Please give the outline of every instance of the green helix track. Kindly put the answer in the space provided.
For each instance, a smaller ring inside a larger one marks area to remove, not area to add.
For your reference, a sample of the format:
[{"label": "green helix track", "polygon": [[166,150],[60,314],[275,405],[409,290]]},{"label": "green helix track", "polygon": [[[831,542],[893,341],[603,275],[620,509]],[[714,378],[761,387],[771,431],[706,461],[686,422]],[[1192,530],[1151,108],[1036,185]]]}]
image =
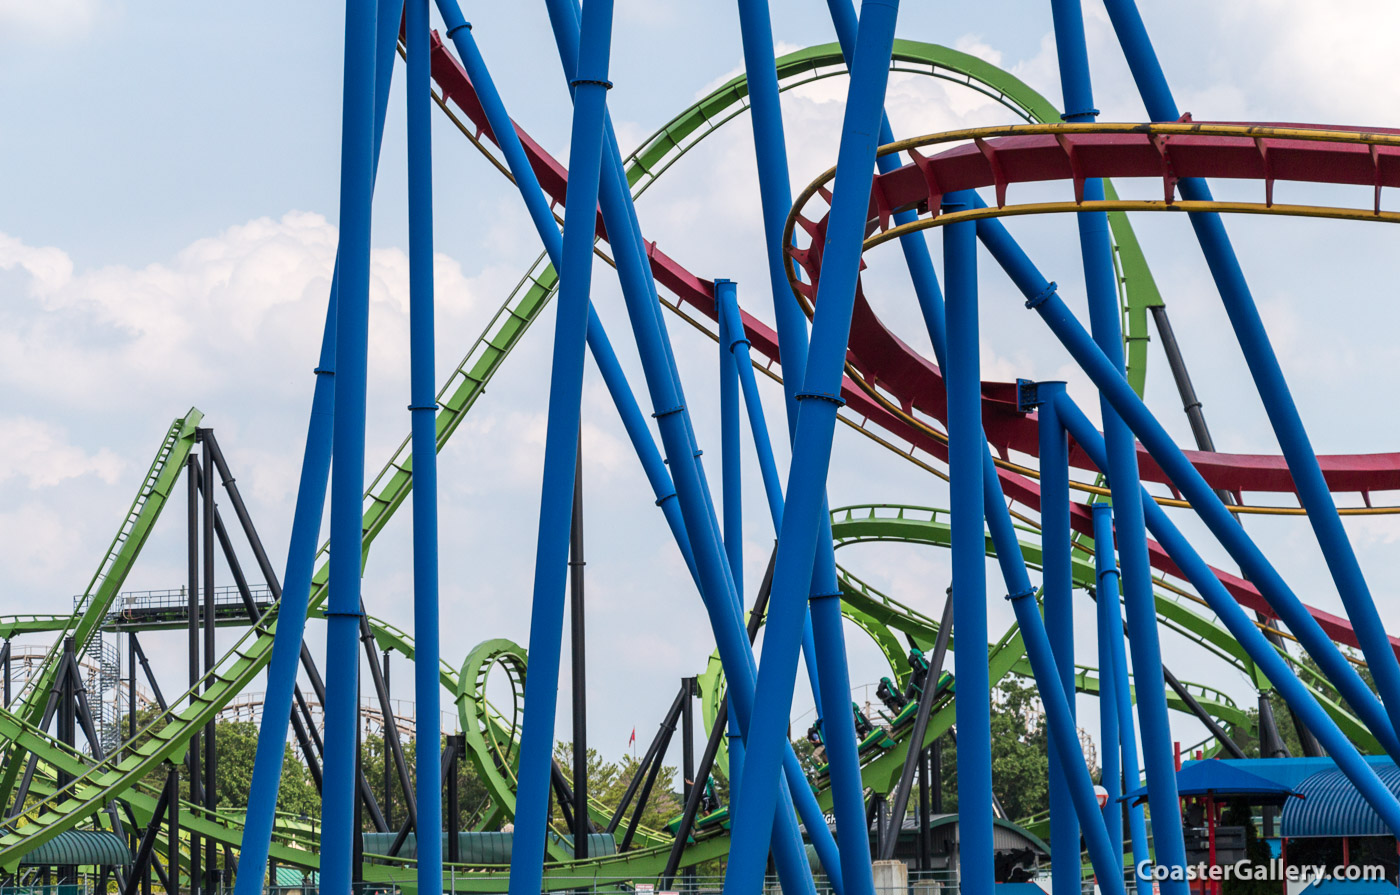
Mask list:
[{"label": "green helix track", "polygon": [[[102,809],[114,798],[127,805],[141,825],[149,821],[158,797],[142,781],[167,761],[180,761],[192,736],[255,680],[268,661],[277,619],[275,608],[245,634],[203,681],[173,701],[168,712],[150,721],[148,742],[98,763],[64,746],[36,726],[63,637],[71,636],[86,650],[152,528],[188,455],[201,414],[195,409],[172,424],[130,510],[74,615],[25,615],[0,619],[0,634],[59,632],[44,668],[10,711],[0,711],[0,738],[10,749],[39,755],[40,773],[24,811],[0,824],[0,868],[12,872],[23,854],[94,816],[107,823]],[[486,699],[486,681],[493,668],[503,669],[515,685],[524,679],[524,649],[499,639],[473,649],[458,673],[443,663],[442,682],[454,695],[473,762],[491,790],[493,804],[480,823],[497,825],[513,813],[515,756],[520,686],[508,715]],[[559,278],[543,254],[515,287],[438,394],[437,445],[440,451],[552,296]],[[967,54],[931,44],[896,40],[891,70],[940,78],[982,93],[1029,122],[1058,121],[1058,112],[1047,100],[1010,74]],[[633,196],[639,196],[691,148],[748,109],[746,81],[742,75],[721,86],[664,125],[626,160]],[[1109,214],[1119,278],[1130,383],[1141,394],[1146,375],[1147,309],[1163,302],[1125,214]],[[843,611],[877,643],[899,678],[906,676],[900,635],[925,645],[935,638],[938,622],[886,596],[842,569]],[[832,517],[839,546],[877,540],[947,546],[948,530],[941,511],[873,505],[840,509]],[[657,830],[639,830],[639,846],[625,854],[574,862],[552,841],[545,885],[562,889],[584,877],[602,881],[654,876],[665,862],[670,838]],[[363,540],[364,554],[411,491],[412,458],[407,437],[365,492]],[[1214,621],[1193,611],[1174,595],[1158,594],[1157,609],[1163,625],[1204,642],[1216,655],[1265,684],[1233,639]],[[777,61],[781,90],[846,73],[837,45],[827,44],[788,54]],[[864,751],[863,772],[867,785],[888,792],[910,744],[899,729],[888,746]],[[185,803],[181,811],[191,830],[236,850],[243,830],[239,817]],[[283,818],[275,833],[271,856],[280,863],[314,867],[317,859],[310,831]],[[992,681],[1029,672],[1015,627],[987,649]],[[683,860],[688,865],[719,856],[728,849],[723,824],[698,831]],[[451,870],[461,891],[498,886],[505,868],[457,866]],[[412,862],[380,863],[370,856],[365,878],[413,888]],[[1196,695],[1223,724],[1243,724],[1247,716],[1220,693],[1192,684]],[[380,646],[413,658],[412,639],[391,625],[376,621],[372,627]],[[722,687],[716,662],[705,675],[704,712],[708,727]],[[1363,747],[1375,745],[1359,723],[1328,699],[1328,710]],[[943,733],[952,722],[951,693],[938,704],[926,740]],[[321,608],[327,577],[322,545],[309,610]],[[0,783],[0,804],[9,800],[19,762],[8,761]],[[1092,669],[1081,669],[1077,684],[1086,693],[1098,692]],[[1094,579],[1087,560],[1075,564],[1076,580],[1083,586]],[[1321,699],[1325,684],[1303,666],[1296,666]],[[1028,561],[1038,563],[1039,547],[1029,540],[1021,545]],[[75,778],[61,790],[52,784],[57,769]],[[819,785],[818,798],[826,805],[828,791]],[[598,806],[592,806],[595,818],[607,819]]]}]

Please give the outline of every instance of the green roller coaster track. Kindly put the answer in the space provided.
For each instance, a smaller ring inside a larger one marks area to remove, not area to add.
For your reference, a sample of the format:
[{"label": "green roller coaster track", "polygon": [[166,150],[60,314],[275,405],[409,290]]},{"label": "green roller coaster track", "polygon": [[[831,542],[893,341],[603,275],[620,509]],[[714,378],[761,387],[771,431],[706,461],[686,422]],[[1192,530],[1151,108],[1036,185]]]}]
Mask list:
[{"label": "green roller coaster track", "polygon": [[[173,422],[124,522],[86,590],[77,614],[0,618],[0,634],[58,633],[46,663],[11,708],[0,711],[0,736],[11,755],[37,754],[41,770],[26,807],[0,824],[0,868],[12,873],[23,854],[94,816],[107,823],[104,807],[114,799],[128,806],[138,824],[150,823],[158,795],[142,782],[166,762],[179,762],[192,736],[255,680],[268,661],[278,615],[274,608],[246,632],[210,673],[146,726],[147,741],[97,762],[56,741],[37,726],[63,638],[72,636],[83,651],[90,644],[148,536],[188,456],[202,414],[194,410]],[[514,804],[514,759],[526,656],[522,647],[495,639],[474,648],[458,671],[442,664],[441,682],[454,696],[473,763],[490,790],[492,804],[478,824],[497,825],[511,816]],[[518,283],[438,393],[437,446],[440,451],[554,294],[559,279],[543,254]],[[1028,122],[1059,120],[1053,105],[1012,75],[970,55],[931,44],[896,40],[891,70],[943,79],[982,93]],[[657,130],[625,163],[634,196],[639,196],[690,149],[748,109],[746,80],[742,75],[721,86]],[[1147,308],[1163,302],[1125,214],[1110,214],[1131,386],[1141,394],[1146,376]],[[936,636],[938,622],[888,597],[842,568],[843,611],[879,645],[896,676],[906,676],[900,635],[926,645]],[[885,540],[947,547],[946,514],[939,510],[872,505],[842,508],[832,515],[838,546]],[[550,845],[546,887],[578,886],[580,878],[608,881],[654,876],[664,863],[671,838],[659,830],[640,830],[637,847],[623,854],[574,862],[556,840]],[[364,554],[412,490],[412,457],[407,437],[365,492],[363,543]],[[1176,596],[1159,592],[1156,608],[1163,625],[1194,639],[1261,685],[1265,684],[1239,646],[1217,622],[1194,611]],[[846,73],[838,46],[828,43],[779,58],[780,89],[787,90]],[[889,742],[862,753],[866,785],[888,791],[910,746],[906,724]],[[236,849],[242,834],[241,818],[185,802],[181,812],[190,831]],[[275,832],[271,855],[278,863],[315,867],[318,859],[310,829],[282,817]],[[1029,672],[1015,627],[987,649],[992,681]],[[364,878],[413,888],[413,862],[368,855]],[[1328,688],[1304,666],[1294,665],[1345,731],[1366,748],[1375,744],[1359,722],[1324,696]],[[691,865],[726,853],[727,833],[721,824],[698,830],[682,862]],[[1225,725],[1247,725],[1249,717],[1222,693],[1192,684],[1193,694]],[[505,867],[455,865],[451,870],[460,891],[497,888]],[[413,659],[413,639],[385,622],[371,623],[378,644]],[[498,668],[511,680],[514,705],[504,712],[486,698],[487,679]],[[705,724],[711,724],[722,687],[716,662],[703,676]],[[952,722],[951,693],[937,705],[925,743],[944,732]],[[315,613],[326,596],[325,546],[321,548],[309,606]],[[20,761],[8,760],[0,782],[0,805],[11,798]],[[1087,667],[1076,678],[1081,691],[1096,694],[1098,681]],[[1033,529],[1021,548],[1032,565],[1040,560]],[[1083,559],[1074,566],[1081,587],[1093,582],[1092,567]],[[489,156],[494,150],[468,130],[466,135]],[[73,779],[60,789],[53,784],[59,770]],[[818,798],[826,805],[828,790],[818,785]],[[714,335],[707,322],[687,319]]]}]

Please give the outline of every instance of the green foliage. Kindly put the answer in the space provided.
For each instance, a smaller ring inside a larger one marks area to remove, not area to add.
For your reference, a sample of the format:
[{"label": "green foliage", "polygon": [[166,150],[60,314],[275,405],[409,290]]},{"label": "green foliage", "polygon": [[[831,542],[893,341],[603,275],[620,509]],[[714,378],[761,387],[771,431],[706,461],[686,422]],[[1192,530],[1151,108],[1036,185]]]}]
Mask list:
[{"label": "green foliage", "polygon": [[[606,762],[590,747],[587,751],[588,786],[589,796],[594,803],[605,807],[609,815],[616,810],[629,783],[639,770],[642,762],[628,753],[615,762]],[[642,816],[641,824],[658,830],[679,814],[683,808],[680,798],[675,792],[677,768],[663,765],[658,774]],[[555,748],[555,757],[563,770],[564,777],[573,783],[573,743],[558,742]],[[630,805],[626,817],[629,821],[640,794],[640,786]]]},{"label": "green foliage", "polygon": [[[1033,684],[1008,676],[996,688],[996,697],[992,703],[991,732],[993,789],[1011,819],[1030,817],[1048,809],[1048,772],[1047,733],[1036,690]],[[944,812],[952,813],[957,811],[958,779],[956,748],[952,736],[939,738]],[[804,738],[792,744],[805,769],[813,769],[822,762],[814,755],[814,749]]]},{"label": "green foliage", "polygon": [[[365,736],[362,741],[361,758],[364,774],[392,827],[397,828],[408,815],[408,807],[392,753],[386,753],[385,737],[378,733]],[[464,832],[474,829],[479,819],[490,810],[490,797],[486,785],[479,778],[471,761],[463,755],[457,762],[457,778],[459,805],[458,829]],[[404,757],[411,780],[416,780],[416,740],[409,739],[403,742]],[[385,798],[385,765],[387,759],[389,769],[388,786],[390,797],[387,804]],[[448,809],[445,779],[443,806],[444,818]],[[365,829],[370,829],[368,817]]]},{"label": "green foliage", "polygon": [[[251,721],[219,721],[216,726],[215,740],[217,753],[216,788],[219,807],[245,808],[251,787],[252,773],[258,738],[258,724]],[[284,753],[282,780],[279,791],[278,808],[285,813],[312,815],[320,812],[320,798],[307,768],[297,758],[289,744]]]}]

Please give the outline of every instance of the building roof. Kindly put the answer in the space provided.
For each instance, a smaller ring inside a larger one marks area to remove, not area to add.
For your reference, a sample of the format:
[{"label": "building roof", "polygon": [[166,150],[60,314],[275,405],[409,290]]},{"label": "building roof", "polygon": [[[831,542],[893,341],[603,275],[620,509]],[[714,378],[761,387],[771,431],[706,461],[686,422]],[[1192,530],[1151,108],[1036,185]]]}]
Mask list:
[{"label": "building roof", "polygon": [[126,865],[131,863],[131,855],[123,837],[108,831],[80,830],[69,830],[60,833],[20,858],[20,866],[109,865]]},{"label": "building roof", "polygon": [[[1391,836],[1395,835],[1342,771],[1334,768],[1313,774],[1296,787],[1302,799],[1292,800],[1285,806],[1282,816],[1281,833],[1284,838],[1362,836]],[[1392,763],[1382,766],[1373,766],[1383,785],[1393,793],[1400,797],[1400,769]]]},{"label": "building roof", "polygon": [[[1338,766],[1331,757],[1298,757],[1293,758],[1245,759],[1217,759],[1220,763],[1246,770],[1254,774],[1295,789],[1306,779],[1322,771],[1333,770]],[[1368,763],[1377,771],[1384,767],[1394,766],[1394,761],[1387,755],[1363,756]],[[1192,763],[1185,762],[1183,768]]]},{"label": "building roof", "polygon": [[[1291,796],[1297,795],[1293,787],[1253,772],[1253,768],[1246,770],[1239,761],[1233,763],[1212,759],[1185,763],[1177,773],[1177,787],[1179,796],[1217,796],[1222,798],[1245,797],[1254,803],[1279,803]],[[1135,802],[1147,800],[1149,788],[1142,786],[1127,793],[1123,798]]]}]

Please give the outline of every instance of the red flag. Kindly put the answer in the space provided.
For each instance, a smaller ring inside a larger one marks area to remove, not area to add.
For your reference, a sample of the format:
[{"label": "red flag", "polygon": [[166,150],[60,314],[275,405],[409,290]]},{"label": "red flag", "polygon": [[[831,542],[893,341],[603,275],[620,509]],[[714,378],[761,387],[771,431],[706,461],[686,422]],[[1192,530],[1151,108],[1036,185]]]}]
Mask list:
[{"label": "red flag", "polygon": [[635,726],[632,730],[628,745],[630,747],[635,744],[636,736]]}]

